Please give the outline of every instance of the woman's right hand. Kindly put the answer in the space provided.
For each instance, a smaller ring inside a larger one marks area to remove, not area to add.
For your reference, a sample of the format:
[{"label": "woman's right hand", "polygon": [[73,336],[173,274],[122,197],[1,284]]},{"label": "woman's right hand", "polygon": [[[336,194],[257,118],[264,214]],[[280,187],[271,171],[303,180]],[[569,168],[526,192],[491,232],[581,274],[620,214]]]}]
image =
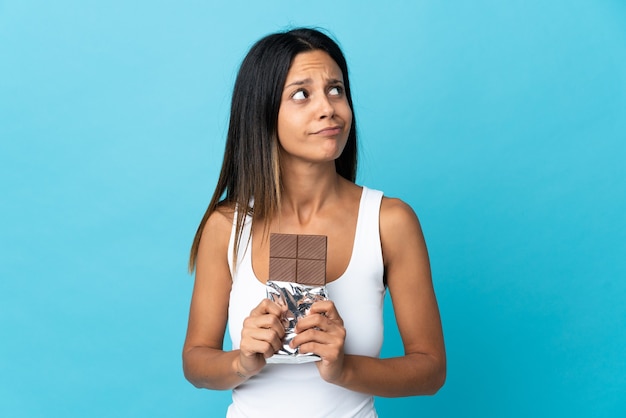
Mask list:
[{"label": "woman's right hand", "polygon": [[250,314],[244,321],[241,337],[239,363],[237,370],[240,374],[249,377],[259,373],[266,363],[266,359],[270,357],[282,347],[282,342],[285,332],[281,319],[284,310],[282,307],[268,299],[264,299],[257,307],[252,310]]}]

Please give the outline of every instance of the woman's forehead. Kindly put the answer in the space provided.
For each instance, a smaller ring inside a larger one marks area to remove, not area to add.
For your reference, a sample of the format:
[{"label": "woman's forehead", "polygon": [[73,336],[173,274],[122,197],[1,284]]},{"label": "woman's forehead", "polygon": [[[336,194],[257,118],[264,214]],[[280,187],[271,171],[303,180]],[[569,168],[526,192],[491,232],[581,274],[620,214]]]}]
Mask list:
[{"label": "woman's forehead", "polygon": [[301,78],[307,79],[309,75],[317,74],[321,74],[328,79],[335,79],[339,81],[343,81],[343,75],[341,69],[328,53],[320,50],[314,50],[300,53],[295,56],[293,60],[287,76],[286,85]]}]

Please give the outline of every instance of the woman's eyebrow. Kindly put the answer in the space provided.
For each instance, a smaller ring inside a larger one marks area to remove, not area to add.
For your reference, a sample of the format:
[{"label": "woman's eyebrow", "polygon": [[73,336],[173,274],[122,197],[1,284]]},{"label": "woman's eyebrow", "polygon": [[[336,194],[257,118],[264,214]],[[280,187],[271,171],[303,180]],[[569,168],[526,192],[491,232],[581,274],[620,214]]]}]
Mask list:
[{"label": "woman's eyebrow", "polygon": [[287,88],[293,86],[299,86],[312,83],[312,80],[309,78],[308,78],[301,80],[297,80],[285,86],[285,88]]},{"label": "woman's eyebrow", "polygon": [[[312,79],[308,78],[306,78],[306,79],[293,81],[284,87],[287,88],[294,86],[300,86],[312,83]],[[335,78],[327,80],[327,84],[343,84],[343,80],[339,79],[333,79]]]}]

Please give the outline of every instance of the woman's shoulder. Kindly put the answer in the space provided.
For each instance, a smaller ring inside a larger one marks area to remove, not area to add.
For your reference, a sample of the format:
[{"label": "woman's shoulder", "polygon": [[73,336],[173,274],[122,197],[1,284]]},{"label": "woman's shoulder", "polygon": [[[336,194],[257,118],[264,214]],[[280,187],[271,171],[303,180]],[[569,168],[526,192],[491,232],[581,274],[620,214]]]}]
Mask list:
[{"label": "woman's shoulder", "polygon": [[[410,205],[398,198],[384,197],[381,204],[380,218],[379,222],[381,243],[384,261],[386,268],[388,268],[392,265],[402,266],[410,260],[415,261],[420,254],[426,255],[424,237],[418,217]],[[388,276],[388,284],[391,280]]]},{"label": "woman's shoulder", "polygon": [[387,196],[383,195],[381,205],[381,216],[398,217],[416,217],[415,213],[411,206],[400,198],[392,197]]},{"label": "woman's shoulder", "polygon": [[411,206],[404,201],[402,199],[385,195],[383,191],[371,188],[364,185],[358,185],[354,183],[351,183],[351,190],[358,190],[357,194],[361,195],[361,188],[363,192],[374,193],[381,195],[381,199],[380,214],[381,220],[390,221],[388,222],[395,221],[402,223],[412,220],[417,220],[417,217]]},{"label": "woman's shoulder", "polygon": [[220,202],[216,209],[209,215],[203,228],[201,240],[205,240],[205,237],[209,237],[213,240],[222,238],[228,240],[234,220],[235,212],[235,205],[229,202]]},{"label": "woman's shoulder", "polygon": [[407,234],[413,234],[417,232],[421,235],[421,230],[419,220],[413,208],[407,203],[399,198],[383,196],[380,211],[380,227],[383,234],[397,238],[401,238]]}]

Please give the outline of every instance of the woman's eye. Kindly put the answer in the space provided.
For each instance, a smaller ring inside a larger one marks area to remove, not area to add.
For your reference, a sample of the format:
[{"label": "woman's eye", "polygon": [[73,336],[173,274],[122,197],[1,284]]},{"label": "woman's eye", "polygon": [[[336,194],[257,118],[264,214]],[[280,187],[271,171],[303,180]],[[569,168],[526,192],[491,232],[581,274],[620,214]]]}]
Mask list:
[{"label": "woman's eye", "polygon": [[292,98],[296,100],[303,100],[307,98],[307,94],[302,90],[300,90],[293,94]]},{"label": "woman's eye", "polygon": [[329,94],[333,96],[338,96],[342,94],[343,93],[343,89],[342,88],[338,86],[335,86],[331,88],[330,87]]}]

